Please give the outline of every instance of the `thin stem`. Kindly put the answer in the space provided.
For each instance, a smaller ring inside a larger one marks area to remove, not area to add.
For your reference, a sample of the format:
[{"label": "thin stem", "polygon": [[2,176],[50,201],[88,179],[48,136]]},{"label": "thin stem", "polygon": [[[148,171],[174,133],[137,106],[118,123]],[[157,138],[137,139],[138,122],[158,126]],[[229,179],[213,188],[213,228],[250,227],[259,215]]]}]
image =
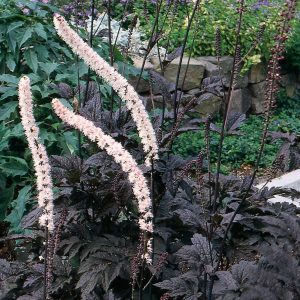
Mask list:
[{"label": "thin stem", "polygon": [[[91,14],[92,12],[91,21],[91,25],[89,39],[89,44],[92,49],[93,46],[93,42],[94,20],[94,15],[95,5],[94,0],[91,0]],[[87,78],[85,91],[85,95],[83,99],[83,106],[84,106],[87,100],[89,85],[90,77],[90,73],[91,71],[89,67],[88,69]]]},{"label": "thin stem", "polygon": [[194,17],[199,4],[200,0],[197,0],[194,6],[191,17],[190,17],[187,28],[185,34],[182,51],[180,57],[177,73],[176,78],[175,88],[175,92],[173,98],[173,104],[174,120],[174,124],[176,124],[177,116],[177,103],[176,105],[177,97],[177,91],[179,84],[179,79],[181,71],[182,62],[183,60],[184,52],[187,42],[188,37],[192,23]]},{"label": "thin stem", "polygon": [[[185,82],[187,75],[187,73],[189,66],[191,58],[194,45],[195,41],[196,35],[198,32],[199,27],[200,23],[200,18],[198,18],[198,20],[196,24],[193,36],[192,43],[190,49],[187,63],[184,75],[181,86],[181,90],[183,90]],[[178,101],[176,115],[177,117],[178,113],[178,112],[180,105],[181,100],[183,93],[180,93],[180,95]],[[175,92],[177,90],[176,88]],[[183,56],[183,51],[182,54]],[[183,50],[184,52],[184,49]]]},{"label": "thin stem", "polygon": [[[110,60],[110,64],[112,67],[114,62],[113,53],[112,38],[111,19],[111,0],[107,0],[107,8],[108,26],[108,30],[109,38],[108,36],[109,44]],[[113,111],[114,101],[114,91],[111,87],[111,91],[110,112],[110,120],[112,120]]]},{"label": "thin stem", "polygon": [[156,14],[155,18],[151,32],[150,38],[149,38],[147,47],[145,55],[143,59],[142,65],[137,82],[135,88],[137,90],[139,86],[140,82],[144,69],[147,58],[152,48],[151,49],[151,44],[153,40],[155,30],[158,25],[159,16],[162,3],[162,0],[158,1],[160,2],[157,2],[156,10]]},{"label": "thin stem", "polygon": [[49,224],[46,224],[45,229],[45,249],[44,266],[44,291],[43,289],[44,300],[48,300],[49,291],[48,290],[48,275],[47,277],[48,271],[48,251],[49,233],[47,225]]},{"label": "thin stem", "polygon": [[113,52],[114,54],[115,50],[118,38],[122,27],[121,25],[124,21],[126,17],[126,14],[128,6],[129,0],[126,0],[125,6],[123,12],[122,18],[120,22],[120,24],[118,28],[117,34],[114,42],[113,48]]},{"label": "thin stem", "polygon": [[219,146],[218,151],[217,168],[216,173],[215,188],[214,192],[213,209],[213,214],[216,210],[216,206],[219,190],[219,180],[221,164],[221,159],[224,139],[225,137],[225,132],[227,120],[230,110],[233,89],[235,84],[236,76],[236,71],[238,60],[238,50],[240,43],[240,37],[244,7],[244,0],[240,0],[239,18],[236,33],[236,40],[234,60],[232,67],[231,73],[231,77],[230,82],[228,94],[226,98],[225,109],[222,125],[221,129]]}]

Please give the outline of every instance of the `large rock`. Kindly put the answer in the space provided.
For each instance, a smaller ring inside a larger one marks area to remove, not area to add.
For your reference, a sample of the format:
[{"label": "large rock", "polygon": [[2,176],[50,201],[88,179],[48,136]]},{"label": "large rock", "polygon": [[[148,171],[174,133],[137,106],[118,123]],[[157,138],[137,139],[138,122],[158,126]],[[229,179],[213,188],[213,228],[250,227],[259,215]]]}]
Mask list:
[{"label": "large rock", "polygon": [[[223,78],[224,87],[229,88],[231,76],[232,67],[233,63],[233,57],[227,56],[221,57],[219,61],[220,66],[220,70],[219,72],[218,62],[217,58],[212,56],[209,56],[205,57],[200,57],[196,58],[199,62],[203,62],[202,63],[205,67],[205,77],[217,76],[221,75]],[[248,78],[248,74],[246,74],[242,76],[239,76],[235,85],[234,89],[239,89],[247,87],[249,81]]]},{"label": "large rock", "polygon": [[[178,88],[185,91],[193,89],[199,87],[204,76],[205,67],[202,62],[197,60],[193,58],[189,59],[188,57],[184,57],[182,63],[179,78],[179,83]],[[176,80],[178,69],[180,58],[178,58],[173,61],[166,67],[164,75],[167,80],[173,83],[176,83]],[[184,86],[182,86],[184,77],[185,77]]]},{"label": "large rock", "polygon": [[219,71],[219,67],[215,64],[211,62],[204,57],[196,57],[195,59],[201,63],[205,68],[204,78],[205,77],[218,76],[220,72]]},{"label": "large rock", "polygon": [[204,117],[210,115],[212,116],[218,114],[220,111],[222,103],[222,98],[218,97],[215,95],[211,93],[206,93],[199,97],[198,101],[197,99],[197,104],[192,111],[188,114],[193,117]]},{"label": "large rock", "polygon": [[[219,61],[221,69],[223,74],[227,74],[231,72],[232,68],[233,61],[233,57],[229,56],[222,56]],[[206,56],[204,57],[200,57],[196,58],[199,60],[203,60],[211,63],[217,66],[218,65],[218,61],[216,57],[212,56]]]},{"label": "large rock", "polygon": [[295,74],[291,73],[283,75],[282,76],[280,82],[281,86],[285,88],[286,92],[286,94],[288,97],[292,97],[295,96],[297,89],[297,78]]},{"label": "large rock", "polygon": [[[146,109],[149,110],[149,111],[153,109],[158,108],[162,109],[163,107],[163,96],[161,95],[153,95],[152,97],[150,96],[144,97]],[[186,105],[193,97],[193,95],[189,94],[183,94],[180,100],[181,105]],[[165,108],[170,110],[173,109],[173,94],[171,99],[166,99],[165,97]]]},{"label": "large rock", "polygon": [[[234,89],[242,89],[247,87],[248,85],[248,75],[246,74],[242,76],[238,76],[238,77],[234,86]],[[230,85],[231,75],[229,74],[224,77],[223,78],[224,87],[229,88]]]},{"label": "large rock", "polygon": [[232,94],[232,98],[230,108],[230,112],[247,113],[251,106],[251,94],[248,89],[236,89],[238,90],[233,90]]},{"label": "large rock", "polygon": [[[141,78],[138,86],[136,90],[139,94],[148,93],[150,92],[150,88],[148,80]],[[140,70],[142,70],[141,69],[143,65],[143,57],[135,56],[134,56],[130,58],[132,58],[134,66],[135,67]],[[131,85],[135,88],[138,81],[139,75],[139,74],[135,76],[131,75],[128,80]],[[147,59],[144,66],[144,72],[146,71],[154,68],[154,66],[155,65],[151,64]],[[118,70],[122,73],[123,73],[122,70]]]},{"label": "large rock", "polygon": [[248,73],[249,73],[249,83],[258,83],[265,80],[266,78],[267,72],[267,68],[266,63],[261,62],[261,63],[256,64],[251,66],[251,67]]},{"label": "large rock", "polygon": [[266,81],[264,81],[254,84],[249,84],[249,89],[251,93],[252,97],[251,106],[251,111],[256,114],[258,114],[263,113],[265,109],[264,104],[264,98],[266,87]]},{"label": "large rock", "polygon": [[139,84],[137,88],[136,87],[138,81],[138,77],[140,76],[136,75],[138,76],[130,76],[128,80],[128,81],[135,89],[139,94],[148,93],[150,92],[150,86],[148,81],[142,78],[140,80]]}]

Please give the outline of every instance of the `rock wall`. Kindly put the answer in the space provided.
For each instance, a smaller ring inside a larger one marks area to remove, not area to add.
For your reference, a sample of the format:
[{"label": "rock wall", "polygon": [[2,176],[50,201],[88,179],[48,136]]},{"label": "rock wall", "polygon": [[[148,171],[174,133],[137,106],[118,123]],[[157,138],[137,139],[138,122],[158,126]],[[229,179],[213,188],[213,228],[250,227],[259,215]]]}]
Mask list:
[{"label": "rock wall", "polygon": [[[267,72],[267,67],[265,63],[254,64],[247,73],[239,78],[234,88],[231,110],[236,112],[258,114],[263,113],[264,107],[263,103],[266,83],[265,80]],[[205,79],[214,76],[220,75],[216,57],[202,57],[192,58],[184,57],[183,60],[179,77],[179,83],[178,88],[183,92],[181,102],[184,103],[191,99],[196,95],[200,94],[201,87]],[[216,94],[207,92],[199,97],[194,112],[203,116],[209,114],[213,115],[222,112],[223,104],[223,98]],[[148,81],[141,80],[138,90],[139,94],[146,98],[148,107],[162,107],[163,97],[155,85],[152,85],[152,96],[150,96],[150,86]],[[300,75],[290,73],[288,74],[282,74],[281,86],[285,88],[288,96],[291,97],[295,96],[297,91],[300,87]],[[225,93],[227,93],[230,82],[230,77],[233,60],[232,57],[226,56],[220,58],[221,75],[222,81],[225,88]],[[169,91],[171,94],[174,90],[179,62],[179,57],[166,66],[163,76],[169,83]],[[156,58],[147,63],[145,70],[153,70],[160,73],[160,61]],[[167,106],[172,107],[172,101],[166,101]],[[135,77],[130,80],[133,84],[137,81]],[[139,67],[139,62],[137,62],[137,67]]]}]

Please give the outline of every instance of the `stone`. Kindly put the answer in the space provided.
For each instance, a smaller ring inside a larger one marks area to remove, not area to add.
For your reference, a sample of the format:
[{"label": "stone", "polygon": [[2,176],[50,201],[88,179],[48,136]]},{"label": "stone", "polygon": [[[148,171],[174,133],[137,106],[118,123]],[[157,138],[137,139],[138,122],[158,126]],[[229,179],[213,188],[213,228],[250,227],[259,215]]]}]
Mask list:
[{"label": "stone", "polygon": [[[136,56],[135,56],[131,57],[131,58],[133,62],[133,64],[136,68],[141,69],[143,64],[144,57]],[[148,60],[145,61],[144,70],[154,69],[152,68],[156,67]]]},{"label": "stone", "polygon": [[251,113],[256,114],[260,114],[264,113],[265,109],[264,103],[263,99],[255,97],[252,97],[251,102]]},{"label": "stone", "polygon": [[267,75],[267,67],[265,63],[262,62],[251,66],[249,71],[248,73],[249,79],[249,83],[258,83],[265,80]]},{"label": "stone", "polygon": [[196,57],[195,59],[200,62],[201,62],[205,69],[204,77],[218,76],[219,74],[219,69],[217,65],[211,62],[204,57]]},{"label": "stone", "polygon": [[[195,58],[198,60],[202,62],[206,69],[205,70],[205,77],[218,76],[219,76],[219,72],[218,61],[216,57],[212,56],[209,56],[205,57],[201,57]],[[225,87],[228,88],[230,84],[231,73],[233,62],[233,57],[229,56],[223,56],[225,57],[221,57],[219,61],[221,69],[221,75],[223,78],[223,82]],[[247,87],[249,81],[248,78],[248,74],[243,75],[245,76],[239,76],[237,80],[237,82],[235,86],[235,89],[239,89]]]},{"label": "stone", "polygon": [[[199,87],[204,76],[205,67],[204,67],[202,62],[197,60],[193,58],[190,59],[188,57],[184,57],[182,63],[179,78],[179,83],[178,88],[185,91],[193,89]],[[176,83],[176,80],[178,69],[180,58],[178,58],[173,61],[166,67],[164,75],[167,80],[173,83]],[[184,76],[185,78],[184,86],[182,87]],[[188,60],[189,60],[189,64],[188,65]]]},{"label": "stone", "polygon": [[[147,93],[151,92],[150,91],[149,81],[148,83],[148,81],[142,78],[141,79],[139,85],[136,91],[140,94]],[[143,57],[135,56],[134,56],[130,58],[132,58],[134,66],[135,67],[140,70],[142,67],[143,61]],[[131,75],[128,80],[131,85],[135,88],[136,85],[138,80],[139,74],[135,76],[133,76]],[[144,68],[144,71],[146,71],[153,68],[154,66],[152,63],[147,60],[146,60]]]},{"label": "stone", "polygon": [[297,78],[295,74],[291,73],[283,75],[282,76],[280,81],[280,85],[285,88],[286,92],[286,95],[289,97],[294,97],[296,93],[297,89]]},{"label": "stone", "polygon": [[212,116],[218,114],[220,111],[222,103],[222,98],[218,97],[215,95],[211,93],[205,93],[198,98],[197,104],[192,111],[187,113],[192,117],[204,117],[210,115]]},{"label": "stone", "polygon": [[[242,89],[247,87],[248,85],[248,75],[246,74],[243,76],[239,76],[235,85],[234,89]],[[231,77],[230,73],[229,75],[228,73],[223,79],[224,86],[227,88],[229,88]]]},{"label": "stone", "polygon": [[243,113],[247,113],[251,106],[251,101],[252,99],[251,94],[248,89],[236,89],[238,90],[233,90],[232,94],[232,98],[230,108],[230,112],[235,112],[245,114]]},{"label": "stone", "polygon": [[[227,74],[231,72],[232,68],[233,61],[233,57],[229,56],[224,56],[220,58],[220,65],[223,74]],[[203,57],[199,57],[196,59],[201,60],[203,60],[211,63],[217,66],[218,62],[217,58],[214,56],[207,56]]]},{"label": "stone", "polygon": [[[163,107],[163,96],[161,95],[153,95],[153,97],[149,96],[145,97],[144,98],[146,105],[145,105],[147,110],[152,110],[153,108],[157,108],[162,109]],[[184,94],[181,98],[181,105],[186,105],[193,97],[193,95],[188,94]],[[171,99],[167,100],[165,98],[165,108],[170,110],[173,109],[173,98],[170,100]]]},{"label": "stone", "polygon": [[141,94],[145,93],[149,93],[150,91],[150,87],[149,82],[142,78],[141,78],[137,89],[135,88],[138,80],[139,75],[135,76],[131,76],[128,78],[128,82],[136,89],[137,93]]},{"label": "stone", "polygon": [[187,92],[189,94],[195,96],[199,95],[201,93],[201,89],[199,88],[194,88],[196,89],[192,89]]},{"label": "stone", "polygon": [[251,93],[252,97],[251,106],[251,111],[256,114],[260,114],[264,112],[264,98],[266,86],[266,82],[264,81],[254,84],[249,84],[249,89]]}]

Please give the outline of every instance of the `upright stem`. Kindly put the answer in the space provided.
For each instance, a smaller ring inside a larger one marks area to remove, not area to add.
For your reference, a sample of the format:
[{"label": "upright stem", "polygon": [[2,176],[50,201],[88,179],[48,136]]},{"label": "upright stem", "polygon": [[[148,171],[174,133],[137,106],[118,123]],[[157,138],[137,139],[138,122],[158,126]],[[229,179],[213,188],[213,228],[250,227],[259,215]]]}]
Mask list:
[{"label": "upright stem", "polygon": [[[109,42],[110,60],[110,64],[112,67],[114,62],[113,51],[112,38],[111,21],[111,0],[107,0],[107,8],[108,26],[108,32],[109,36],[108,38]],[[110,111],[110,120],[112,120],[113,111],[114,101],[114,91],[111,87],[111,94]]]},{"label": "upright stem", "polygon": [[177,106],[176,102],[177,98],[177,91],[179,83],[179,80],[181,69],[184,53],[184,51],[186,46],[189,33],[192,23],[194,17],[200,1],[201,0],[197,0],[194,6],[191,17],[189,19],[188,25],[185,33],[185,37],[184,39],[182,51],[180,57],[177,73],[175,87],[175,92],[173,98],[173,104],[174,120],[174,124],[176,124],[177,118]]},{"label": "upright stem", "polygon": [[139,86],[140,82],[143,72],[148,55],[150,53],[151,49],[151,44],[154,36],[155,30],[158,25],[159,16],[162,3],[162,0],[160,0],[156,5],[156,14],[155,18],[151,32],[150,38],[149,38],[147,47],[145,55],[143,59],[141,70],[139,74],[139,75],[135,88],[137,90]]},{"label": "upright stem", "polygon": [[226,98],[225,105],[225,110],[221,129],[219,146],[218,151],[217,167],[215,185],[213,204],[213,214],[216,210],[216,204],[219,191],[219,180],[221,163],[221,159],[224,139],[225,137],[225,131],[228,115],[230,111],[231,102],[232,98],[232,93],[234,88],[236,77],[236,72],[237,64],[239,63],[238,58],[238,50],[240,43],[240,34],[241,30],[243,13],[244,9],[244,0],[240,0],[239,18],[236,33],[236,40],[234,60],[232,67],[228,94]]},{"label": "upright stem", "polygon": [[[80,81],[79,64],[79,59],[78,55],[76,55],[76,59],[77,75],[78,96],[78,98],[79,105],[77,106],[81,107],[81,94]],[[79,132],[77,133],[78,139],[78,153],[81,160],[82,158],[82,152],[81,147],[82,149],[81,140],[81,133]],[[76,31],[78,34],[78,0],[76,0],[76,15],[75,17]]]},{"label": "upright stem", "polygon": [[45,229],[45,249],[44,266],[44,291],[43,289],[44,300],[48,300],[49,299],[49,295],[48,286],[49,288],[48,279],[48,253],[49,255],[48,251],[49,233],[47,225],[49,224],[46,224]]},{"label": "upright stem", "polygon": [[[95,10],[94,0],[91,0],[91,12],[92,14],[91,19],[91,23],[89,39],[89,43],[90,47],[93,47],[93,40],[94,22],[94,8]],[[83,99],[83,106],[84,106],[87,100],[88,91],[89,87],[90,75],[90,68],[88,68],[87,79],[86,84],[85,95]]]}]

